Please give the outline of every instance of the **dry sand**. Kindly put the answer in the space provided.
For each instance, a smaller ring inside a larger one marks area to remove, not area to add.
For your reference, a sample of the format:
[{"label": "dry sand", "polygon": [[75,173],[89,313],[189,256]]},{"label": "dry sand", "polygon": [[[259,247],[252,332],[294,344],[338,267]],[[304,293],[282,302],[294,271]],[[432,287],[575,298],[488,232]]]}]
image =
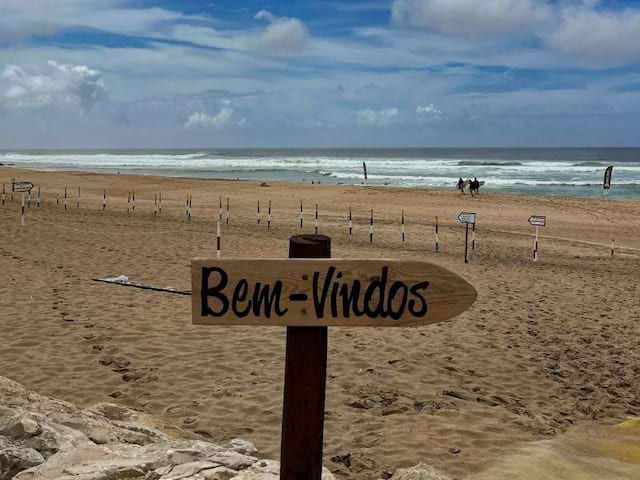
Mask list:
[{"label": "dry sand", "polygon": [[[313,205],[320,204],[320,232],[332,236],[333,257],[425,259],[464,275],[480,293],[473,308],[450,322],[416,329],[330,328],[325,451],[325,463],[342,478],[369,479],[423,461],[459,478],[477,474],[530,442],[548,438],[585,425],[611,424],[640,412],[640,283],[640,201],[625,201],[501,195],[459,196],[456,192],[315,185],[225,181],[27,171],[0,166],[0,181],[8,183],[13,176],[42,185],[43,207],[28,209],[27,225],[21,228],[19,196],[0,208],[0,282],[0,373],[40,392],[84,405],[105,401],[125,404],[169,419],[217,442],[239,436],[255,442],[265,457],[279,458],[284,342],[284,328],[208,327],[190,325],[190,298],[92,282],[91,278],[124,274],[134,280],[189,290],[191,257],[215,255],[215,222],[219,196],[231,198],[231,225],[223,227],[223,257],[286,257],[288,236],[299,233],[299,199],[305,200],[305,233],[313,232]],[[467,265],[463,263],[464,230],[455,219],[461,210],[478,212],[478,248]],[[541,230],[539,263],[531,261],[533,228],[526,221],[531,214],[547,215],[548,226]],[[256,224],[256,201],[273,204],[273,227]],[[441,254],[434,253],[433,219],[440,218]],[[374,244],[368,243],[368,214],[373,207],[376,221]],[[163,193],[163,213],[154,218],[153,199],[155,192]],[[187,194],[193,194],[193,219],[186,222],[184,202]],[[136,213],[126,214],[127,191],[136,192]],[[405,209],[407,242],[400,244],[400,210]],[[354,208],[354,236],[347,238],[348,205]],[[68,211],[55,202],[68,186]],[[108,210],[102,211],[102,188],[108,189]],[[613,237],[619,250],[611,258],[608,244]],[[82,187],[80,208],[75,207],[75,192]]]}]

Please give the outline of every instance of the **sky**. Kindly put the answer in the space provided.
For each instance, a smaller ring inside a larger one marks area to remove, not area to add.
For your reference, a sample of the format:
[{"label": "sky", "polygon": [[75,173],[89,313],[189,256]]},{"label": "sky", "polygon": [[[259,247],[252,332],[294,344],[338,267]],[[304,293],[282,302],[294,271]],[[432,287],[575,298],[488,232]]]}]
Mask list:
[{"label": "sky", "polygon": [[0,148],[165,148],[286,147],[469,147],[640,146],[640,0],[616,1],[580,0],[248,0],[0,0]]}]

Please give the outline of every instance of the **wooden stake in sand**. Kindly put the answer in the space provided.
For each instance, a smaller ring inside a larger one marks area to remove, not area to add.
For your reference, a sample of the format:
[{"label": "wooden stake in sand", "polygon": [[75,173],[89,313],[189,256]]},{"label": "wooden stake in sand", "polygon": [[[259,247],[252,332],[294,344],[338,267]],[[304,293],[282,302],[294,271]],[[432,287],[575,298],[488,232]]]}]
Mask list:
[{"label": "wooden stake in sand", "polygon": [[67,208],[67,189],[65,186],[64,193],[64,209],[66,212]]},{"label": "wooden stake in sand", "polygon": [[219,197],[219,222],[222,222],[223,214],[222,197]]},{"label": "wooden stake in sand", "polygon": [[369,234],[370,243],[374,242],[373,241],[373,209],[371,209],[370,214]]},{"label": "wooden stake in sand", "polygon": [[31,197],[31,193],[30,189],[27,193],[27,208],[30,209]]},{"label": "wooden stake in sand", "polygon": [[257,224],[260,224],[260,203],[258,199],[257,204]]},{"label": "wooden stake in sand", "polygon": [[162,192],[160,192],[159,195],[158,213],[159,214],[161,214],[162,210]]},{"label": "wooden stake in sand", "polygon": [[132,204],[132,212],[135,213],[135,191],[132,191],[132,198],[131,196]]},{"label": "wooden stake in sand", "polygon": [[462,212],[458,215],[458,219],[460,223],[465,224],[465,241],[464,262],[468,264],[468,240],[469,224],[475,225],[476,221],[476,213],[468,212]]},{"label": "wooden stake in sand", "polygon": [[401,219],[401,239],[402,243],[405,243],[405,223],[404,210],[402,210]]},{"label": "wooden stake in sand", "polygon": [[352,221],[352,209],[350,205],[349,210],[349,219],[348,224],[349,238],[351,238],[352,234],[352,230],[353,226]]},{"label": "wooden stake in sand", "polygon": [[546,216],[537,215],[533,215],[529,217],[528,221],[530,225],[535,226],[535,236],[533,254],[533,258],[534,262],[537,262],[539,249],[538,250],[539,227],[546,227]]},{"label": "wooden stake in sand", "polygon": [[476,243],[476,232],[475,234],[476,227],[476,223],[472,224],[472,251],[475,251]]},{"label": "wooden stake in sand", "polygon": [[318,232],[318,205],[316,202],[315,207],[315,233],[317,236]]},{"label": "wooden stake in sand", "polygon": [[78,187],[78,191],[76,201],[76,208],[79,208],[80,204],[80,187]]},{"label": "wooden stake in sand", "polygon": [[190,194],[188,195],[187,206],[187,220],[190,221],[192,214],[192,195]]},{"label": "wooden stake in sand", "polygon": [[300,203],[300,227],[302,230],[303,226],[303,203],[301,198]]},{"label": "wooden stake in sand", "polygon": [[439,253],[439,233],[438,218],[436,215],[435,220],[435,252],[438,253]]},{"label": "wooden stake in sand", "polygon": [[102,207],[103,211],[106,210],[106,189],[104,189],[103,192],[103,203]]},{"label": "wooden stake in sand", "polygon": [[127,210],[127,213],[130,213],[131,207],[131,192],[128,192]]},{"label": "wooden stake in sand", "polygon": [[2,204],[4,207],[5,203],[5,183],[3,183],[2,186]]},{"label": "wooden stake in sand", "polygon": [[38,186],[36,201],[37,205],[37,208],[40,208],[41,204],[41,193],[40,186]]},{"label": "wooden stake in sand", "polygon": [[611,241],[611,256],[614,256],[614,244],[615,240],[613,238]]},{"label": "wooden stake in sand", "polygon": [[271,200],[269,200],[268,209],[268,213],[267,224],[269,230],[270,228],[272,219],[271,208]]},{"label": "wooden stake in sand", "polygon": [[22,192],[21,199],[21,225],[24,226],[25,224],[25,196],[24,192]]},{"label": "wooden stake in sand", "polygon": [[157,193],[154,193],[154,216],[157,216],[157,211],[158,205],[157,201],[158,203]]},{"label": "wooden stake in sand", "polygon": [[216,257],[219,258],[221,257],[221,229],[220,225],[221,221],[220,220],[217,222],[216,229]]},{"label": "wooden stake in sand", "polygon": [[227,197],[226,202],[226,208],[225,217],[226,223],[228,226],[229,222],[229,218],[230,208],[229,197]]}]

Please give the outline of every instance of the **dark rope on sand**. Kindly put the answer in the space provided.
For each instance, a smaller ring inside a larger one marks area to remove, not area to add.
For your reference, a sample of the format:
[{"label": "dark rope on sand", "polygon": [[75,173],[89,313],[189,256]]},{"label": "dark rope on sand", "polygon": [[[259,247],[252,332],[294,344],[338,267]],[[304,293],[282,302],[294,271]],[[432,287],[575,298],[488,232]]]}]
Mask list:
[{"label": "dark rope on sand", "polygon": [[149,285],[140,283],[130,282],[125,283],[121,282],[116,282],[103,279],[93,278],[93,281],[111,284],[142,289],[176,294],[181,295],[191,296],[193,294],[189,291],[181,291],[174,289],[170,288],[156,287]]}]

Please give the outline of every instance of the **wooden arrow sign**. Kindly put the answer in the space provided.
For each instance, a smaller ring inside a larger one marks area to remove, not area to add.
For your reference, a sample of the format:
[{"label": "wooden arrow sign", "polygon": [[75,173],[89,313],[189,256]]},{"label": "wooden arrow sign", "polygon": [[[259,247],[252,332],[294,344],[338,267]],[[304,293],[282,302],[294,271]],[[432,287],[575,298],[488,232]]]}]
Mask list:
[{"label": "wooden arrow sign", "polygon": [[465,224],[475,224],[476,222],[476,213],[468,212],[462,212],[458,215],[458,219],[460,223]]},{"label": "wooden arrow sign", "polygon": [[542,227],[546,226],[546,216],[537,215],[533,215],[529,217],[528,222],[533,226],[542,226]]},{"label": "wooden arrow sign", "polygon": [[194,324],[223,325],[339,326],[415,326],[436,323],[449,319],[468,309],[478,296],[475,289],[461,277],[442,267],[425,262],[389,260],[288,259],[194,259],[192,263],[192,319]]},{"label": "wooden arrow sign", "polygon": [[29,182],[15,182],[13,183],[12,184],[12,188],[14,192],[28,192],[32,190],[34,186],[33,183]]}]

